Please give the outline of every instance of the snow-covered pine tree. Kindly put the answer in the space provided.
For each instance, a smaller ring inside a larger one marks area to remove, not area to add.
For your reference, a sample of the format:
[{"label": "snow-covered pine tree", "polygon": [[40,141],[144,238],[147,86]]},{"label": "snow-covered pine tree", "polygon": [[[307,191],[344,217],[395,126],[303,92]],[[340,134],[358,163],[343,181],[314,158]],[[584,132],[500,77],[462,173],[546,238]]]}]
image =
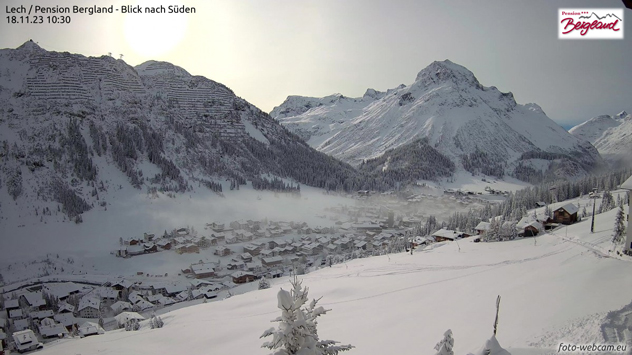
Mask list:
[{"label": "snow-covered pine tree", "polygon": [[265,289],[270,288],[270,284],[268,280],[264,277],[263,276],[259,282],[258,288],[261,289]]},{"label": "snow-covered pine tree", "polygon": [[282,311],[282,315],[273,321],[280,323],[277,329],[271,328],[265,331],[260,338],[272,336],[272,341],[265,342],[262,346],[274,351],[272,355],[336,355],[340,352],[348,351],[355,347],[348,345],[335,345],[339,342],[328,340],[320,340],[317,331],[317,318],[329,311],[320,306],[316,306],[319,300],[313,299],[307,306],[308,298],[308,288],[303,288],[301,281],[295,277],[291,282],[292,288],[291,292],[281,289],[277,295],[278,307]]},{"label": "snow-covered pine tree", "polygon": [[152,315],[150,319],[149,324],[151,329],[155,329],[156,325],[155,327],[155,315]]},{"label": "snow-covered pine tree", "polygon": [[160,316],[159,315],[156,319],[156,324],[157,328],[162,328],[164,326],[164,322],[162,320]]},{"label": "snow-covered pine tree", "polygon": [[433,349],[437,350],[437,351],[436,355],[454,355],[453,349],[454,343],[453,335],[451,330],[449,328],[444,334],[444,336],[442,340],[436,344],[435,348]]},{"label": "snow-covered pine tree", "polygon": [[622,206],[619,206],[619,207],[615,221],[614,229],[613,242],[613,243],[617,244],[621,244],[623,241],[625,233],[625,214]]}]

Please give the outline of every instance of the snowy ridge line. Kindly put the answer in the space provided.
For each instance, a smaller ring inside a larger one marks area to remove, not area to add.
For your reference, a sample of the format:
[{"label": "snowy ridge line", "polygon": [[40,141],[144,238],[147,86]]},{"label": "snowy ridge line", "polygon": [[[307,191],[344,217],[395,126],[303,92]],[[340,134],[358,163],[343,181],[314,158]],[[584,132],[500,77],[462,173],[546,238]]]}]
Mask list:
[{"label": "snowy ridge line", "polygon": [[[604,163],[595,148],[570,134],[547,116],[537,104],[518,105],[511,93],[502,93],[495,87],[483,87],[471,71],[447,60],[440,62],[434,62],[420,72],[412,84],[398,87],[381,96],[369,91],[362,98],[350,98],[339,95],[316,98],[291,96],[269,113],[283,125],[307,141],[312,147],[356,166],[361,166],[368,160],[381,157],[392,150],[407,146],[420,139],[427,138],[430,146],[455,164],[458,171],[497,176],[513,175],[525,181],[538,173],[555,176],[582,177]],[[426,160],[428,165],[438,170],[438,162],[423,156],[409,157],[402,165],[418,159]],[[545,159],[522,158],[530,155],[541,155]],[[383,164],[384,170],[391,167],[387,164]]]}]

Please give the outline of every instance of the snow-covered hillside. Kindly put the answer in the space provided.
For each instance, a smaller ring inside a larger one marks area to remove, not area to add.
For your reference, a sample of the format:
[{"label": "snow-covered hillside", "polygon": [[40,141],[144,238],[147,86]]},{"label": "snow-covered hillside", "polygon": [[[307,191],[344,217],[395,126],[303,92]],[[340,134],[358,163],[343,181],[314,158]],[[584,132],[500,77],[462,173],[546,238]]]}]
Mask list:
[{"label": "snow-covered hillside", "polygon": [[632,115],[624,111],[616,115],[603,115],[592,118],[570,129],[569,132],[576,137],[584,139],[593,144],[605,159],[615,163],[624,162],[629,164],[632,163],[632,158],[629,157],[632,150]]},{"label": "snow-covered hillside", "polygon": [[[325,268],[303,276],[311,298],[323,297],[319,304],[332,311],[320,318],[318,328],[321,339],[333,339],[357,347],[347,354],[379,355],[392,353],[400,355],[434,353],[433,348],[448,328],[454,332],[454,354],[476,353],[492,333],[497,295],[501,295],[498,337],[499,343],[513,354],[555,353],[560,342],[575,344],[604,343],[601,326],[607,312],[620,309],[632,300],[632,261],[608,254],[616,209],[596,216],[596,233],[590,234],[590,219],[539,237],[522,239],[498,243],[472,243],[471,239],[435,244],[423,251],[359,259]],[[100,336],[55,341],[47,344],[41,355],[71,354],[136,355],[161,353],[189,355],[216,354],[249,355],[270,353],[260,348],[265,339],[258,339],[263,332],[277,324],[269,322],[282,314],[277,307],[276,294],[281,287],[287,290],[289,285],[286,279],[272,281],[272,289],[254,291],[219,301],[194,306],[163,314],[164,328],[151,330],[146,322],[138,332],[113,331]],[[540,351],[531,347],[544,347]]]},{"label": "snow-covered hillside", "polygon": [[484,168],[493,174],[512,173],[519,166],[517,177],[527,174],[533,169],[541,171],[551,168],[559,171],[557,175],[580,176],[602,162],[598,152],[589,144],[572,136],[548,117],[537,104],[518,105],[511,93],[503,93],[495,88],[482,86],[471,71],[447,60],[433,63],[419,73],[413,83],[382,92],[370,89],[361,98],[351,98],[338,94],[320,98],[291,96],[281,105],[272,110],[271,116],[305,140],[314,148],[355,165],[360,165],[364,160],[380,156],[390,149],[397,148],[427,137],[430,145],[453,161],[459,168],[479,173]]},{"label": "snow-covered hillside", "polygon": [[[172,196],[194,190],[207,189],[218,193],[250,181],[258,188],[295,189],[298,183],[322,187],[328,184],[351,189],[356,173],[353,168],[311,148],[280,125],[267,114],[237,96],[226,86],[203,77],[191,75],[185,70],[169,63],[151,61],[134,68],[109,56],[95,57],[46,51],[29,40],[18,49],[0,49],[0,188],[7,194],[0,194],[0,218],[8,215],[2,211],[10,208],[18,210],[17,217],[30,214],[43,218],[57,212],[73,219],[93,207],[107,208],[112,190],[133,187],[141,193],[161,191]],[[289,178],[282,182],[274,177]]]}]

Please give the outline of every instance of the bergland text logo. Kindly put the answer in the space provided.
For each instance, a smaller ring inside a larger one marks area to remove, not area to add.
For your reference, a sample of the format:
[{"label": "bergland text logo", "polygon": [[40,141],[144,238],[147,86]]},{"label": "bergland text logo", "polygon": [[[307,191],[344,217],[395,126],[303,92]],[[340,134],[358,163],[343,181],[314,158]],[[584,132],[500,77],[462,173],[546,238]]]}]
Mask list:
[{"label": "bergland text logo", "polygon": [[623,9],[558,9],[558,39],[624,39],[624,26]]}]

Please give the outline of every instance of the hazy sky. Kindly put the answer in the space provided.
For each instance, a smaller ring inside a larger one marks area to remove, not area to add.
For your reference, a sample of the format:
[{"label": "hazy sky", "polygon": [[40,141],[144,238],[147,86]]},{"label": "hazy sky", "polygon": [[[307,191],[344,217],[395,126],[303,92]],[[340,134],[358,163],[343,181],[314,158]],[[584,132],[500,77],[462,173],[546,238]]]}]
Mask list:
[{"label": "hazy sky", "polygon": [[[631,25],[625,26],[625,40],[557,40],[557,9],[564,7],[624,7],[620,1],[510,1],[504,0],[466,1],[278,0],[197,1],[193,0],[141,1],[143,5],[150,3],[169,5],[180,4],[196,8],[196,14],[88,14],[71,14],[71,24],[7,24],[5,6],[31,5],[25,0],[1,0],[0,48],[16,47],[31,38],[46,49],[98,56],[110,52],[117,57],[122,53],[126,62],[134,66],[150,59],[169,61],[196,75],[202,75],[226,85],[239,95],[267,112],[282,103],[288,95],[323,96],[338,92],[348,96],[361,96],[368,87],[383,90],[412,82],[419,71],[435,60],[449,59],[470,69],[483,85],[513,92],[518,103],[536,102],[554,120],[566,127],[600,114],[614,114],[623,110],[632,111],[632,64],[632,44]],[[139,1],[40,0],[32,3],[44,6],[90,6],[97,2],[100,6],[135,4]],[[625,10],[624,23],[632,19],[632,11]]]}]

